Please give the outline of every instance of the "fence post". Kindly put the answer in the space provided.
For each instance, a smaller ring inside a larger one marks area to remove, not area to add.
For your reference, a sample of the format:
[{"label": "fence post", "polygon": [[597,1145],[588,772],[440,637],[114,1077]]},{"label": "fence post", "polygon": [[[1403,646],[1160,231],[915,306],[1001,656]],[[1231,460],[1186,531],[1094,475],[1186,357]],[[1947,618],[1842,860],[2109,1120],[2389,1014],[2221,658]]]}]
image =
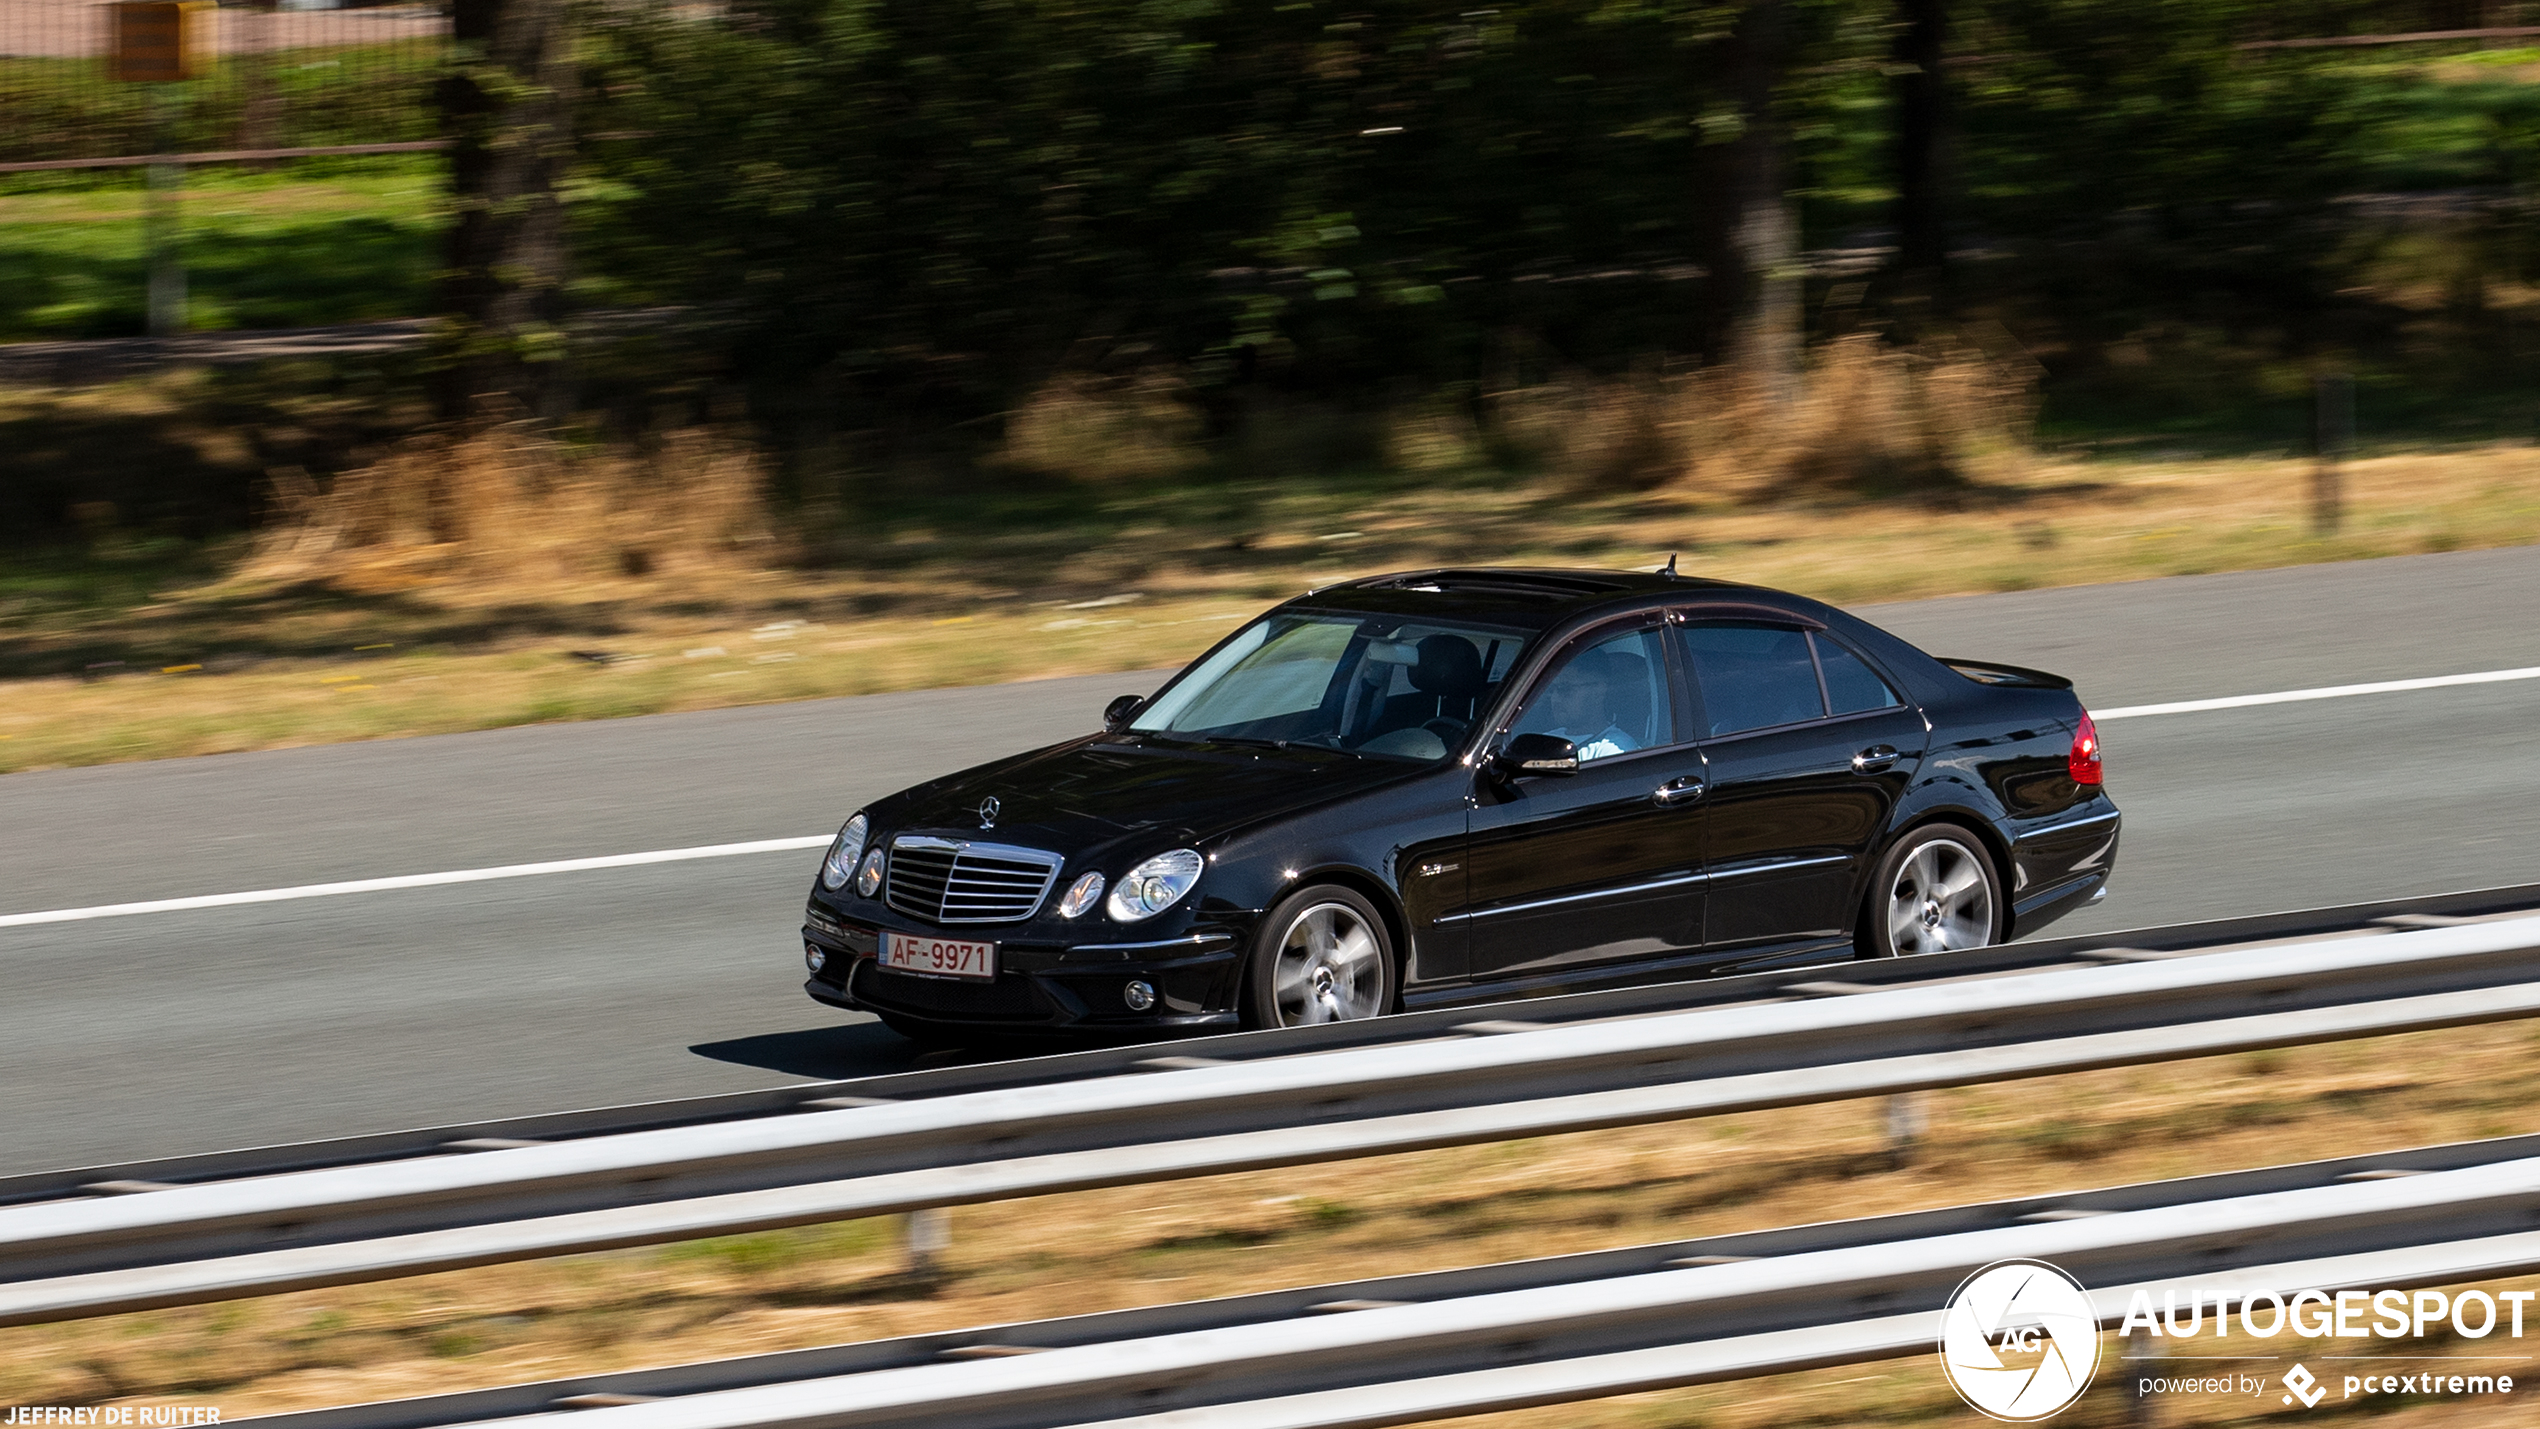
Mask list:
[{"label": "fence post", "polygon": [[[178,231],[183,165],[172,162],[155,162],[147,166],[147,196],[145,202],[145,236],[148,258],[147,316],[149,336],[165,338],[185,331],[186,282]],[[176,143],[174,116],[183,97],[172,83],[151,85],[152,148],[163,155]]]},{"label": "fence post", "polygon": [[2315,457],[2312,484],[2312,523],[2316,535],[2334,535],[2342,522],[2343,502],[2341,463],[2350,452],[2354,441],[2353,381],[2348,375],[2323,373],[2315,377],[2314,445]]}]

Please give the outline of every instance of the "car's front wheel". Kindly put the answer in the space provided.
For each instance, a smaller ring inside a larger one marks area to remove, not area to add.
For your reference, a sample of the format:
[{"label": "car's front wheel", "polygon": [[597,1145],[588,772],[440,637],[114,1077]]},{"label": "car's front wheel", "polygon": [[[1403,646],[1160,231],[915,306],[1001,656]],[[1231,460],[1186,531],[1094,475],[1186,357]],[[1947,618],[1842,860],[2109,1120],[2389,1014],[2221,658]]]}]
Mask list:
[{"label": "car's front wheel", "polygon": [[1396,990],[1395,960],[1385,922],[1370,901],[1350,888],[1313,884],[1282,899],[1266,917],[1247,966],[1246,1022],[1253,1027],[1281,1027],[1370,1018],[1391,1011]]},{"label": "car's front wheel", "polygon": [[1973,832],[1953,824],[1931,824],[1911,830],[1887,851],[1869,888],[1855,940],[1861,956],[1884,957],[1985,946],[1998,941],[2005,921],[1999,876],[1983,843]]}]

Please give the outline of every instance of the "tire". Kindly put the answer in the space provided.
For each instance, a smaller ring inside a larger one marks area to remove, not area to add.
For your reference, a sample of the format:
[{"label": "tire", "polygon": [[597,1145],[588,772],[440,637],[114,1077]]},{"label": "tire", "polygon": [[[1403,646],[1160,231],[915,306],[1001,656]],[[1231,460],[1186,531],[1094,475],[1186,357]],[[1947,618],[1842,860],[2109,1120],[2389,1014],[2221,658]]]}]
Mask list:
[{"label": "tire", "polygon": [[1348,888],[1320,883],[1299,890],[1275,904],[1263,921],[1245,970],[1244,1020],[1248,1027],[1269,1028],[1371,1018],[1393,1011],[1398,989],[1397,963],[1384,918],[1367,898]]},{"label": "tire", "polygon": [[1897,841],[1880,860],[1865,897],[1856,936],[1857,956],[1876,958],[1990,945],[2000,940],[2007,916],[1999,872],[1982,839],[1961,825],[1937,823],[1916,827]]}]

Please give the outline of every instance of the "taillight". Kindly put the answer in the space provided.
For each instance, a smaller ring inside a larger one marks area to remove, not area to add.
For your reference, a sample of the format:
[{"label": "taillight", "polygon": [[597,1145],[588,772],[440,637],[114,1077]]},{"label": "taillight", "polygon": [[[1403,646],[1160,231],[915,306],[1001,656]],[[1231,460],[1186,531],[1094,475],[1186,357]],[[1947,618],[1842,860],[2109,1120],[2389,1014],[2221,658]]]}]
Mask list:
[{"label": "taillight", "polygon": [[2068,757],[2068,767],[2072,780],[2079,785],[2098,786],[2103,783],[2104,775],[2100,745],[2094,721],[2085,709],[2082,715]]}]

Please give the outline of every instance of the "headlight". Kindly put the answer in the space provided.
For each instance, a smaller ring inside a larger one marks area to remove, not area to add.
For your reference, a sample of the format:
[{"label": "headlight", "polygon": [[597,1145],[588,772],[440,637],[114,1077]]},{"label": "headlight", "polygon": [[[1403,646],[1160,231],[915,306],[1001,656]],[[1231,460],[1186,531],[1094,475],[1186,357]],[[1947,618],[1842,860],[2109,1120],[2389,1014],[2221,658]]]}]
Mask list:
[{"label": "headlight", "polygon": [[1059,916],[1065,919],[1075,919],[1091,909],[1100,897],[1105,887],[1105,879],[1100,872],[1089,872],[1076,881],[1063,896],[1057,910]]},{"label": "headlight", "polygon": [[859,893],[868,898],[872,897],[881,884],[884,870],[884,851],[875,847],[867,853],[857,877],[857,886]]},{"label": "headlight", "polygon": [[1204,867],[1204,859],[1194,850],[1178,849],[1151,858],[1131,870],[1114,886],[1105,909],[1114,920],[1132,923],[1161,912],[1191,890]]},{"label": "headlight", "polygon": [[865,814],[860,812],[845,822],[823,863],[821,878],[823,886],[832,891],[840,890],[855,873],[857,864],[863,855],[869,832],[869,822]]}]

